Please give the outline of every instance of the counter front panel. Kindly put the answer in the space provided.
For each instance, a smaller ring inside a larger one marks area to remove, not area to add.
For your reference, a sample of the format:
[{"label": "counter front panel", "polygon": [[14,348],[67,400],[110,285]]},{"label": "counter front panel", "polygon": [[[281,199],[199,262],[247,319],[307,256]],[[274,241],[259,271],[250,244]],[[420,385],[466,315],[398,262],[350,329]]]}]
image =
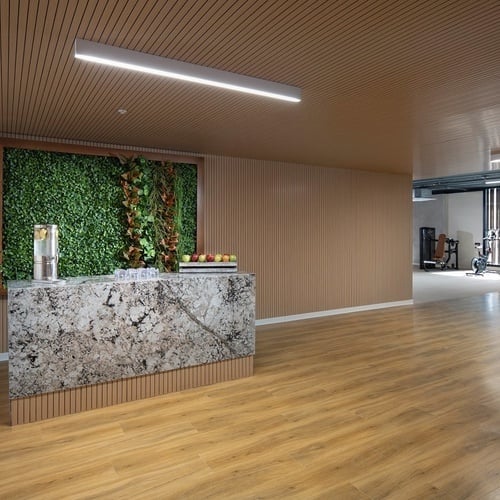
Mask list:
[{"label": "counter front panel", "polygon": [[236,273],[232,274],[183,275],[175,274],[161,275],[160,279],[130,282],[115,281],[110,277],[74,278],[61,285],[38,285],[27,282],[10,282],[8,288],[9,367],[9,393],[11,399],[19,398],[130,377],[156,373],[253,355],[255,351],[255,275]]}]

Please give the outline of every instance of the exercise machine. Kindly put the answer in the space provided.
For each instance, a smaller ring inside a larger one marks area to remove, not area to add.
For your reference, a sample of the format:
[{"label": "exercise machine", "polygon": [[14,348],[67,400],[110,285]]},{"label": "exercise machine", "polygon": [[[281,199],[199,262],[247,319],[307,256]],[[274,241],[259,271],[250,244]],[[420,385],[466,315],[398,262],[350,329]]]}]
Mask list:
[{"label": "exercise machine", "polygon": [[[445,234],[441,233],[436,240],[431,240],[436,243],[434,252],[431,259],[423,260],[423,267],[425,271],[429,271],[431,269],[436,269],[445,270],[451,268],[458,269],[458,247],[459,241],[451,238],[447,238]],[[450,260],[454,255],[455,259],[455,263],[450,265]]]},{"label": "exercise machine", "polygon": [[499,240],[499,233],[498,229],[489,229],[487,235],[487,236],[482,239],[484,243],[478,242],[475,243],[475,247],[479,255],[471,260],[471,265],[472,273],[466,273],[467,275],[472,276],[484,276],[484,273],[487,272],[488,261],[492,250],[492,242]]}]

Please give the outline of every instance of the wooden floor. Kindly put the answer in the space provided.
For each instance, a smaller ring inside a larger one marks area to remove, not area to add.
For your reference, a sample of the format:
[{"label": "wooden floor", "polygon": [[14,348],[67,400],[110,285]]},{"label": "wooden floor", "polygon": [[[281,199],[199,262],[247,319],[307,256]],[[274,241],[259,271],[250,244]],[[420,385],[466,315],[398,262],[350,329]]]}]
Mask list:
[{"label": "wooden floor", "polygon": [[479,297],[366,312],[259,328],[254,377],[157,398],[11,428],[5,422],[5,362],[1,368],[2,420],[0,427],[0,498],[77,499],[81,498],[216,499],[292,498],[305,499],[487,499],[500,498],[500,294],[492,293]]}]

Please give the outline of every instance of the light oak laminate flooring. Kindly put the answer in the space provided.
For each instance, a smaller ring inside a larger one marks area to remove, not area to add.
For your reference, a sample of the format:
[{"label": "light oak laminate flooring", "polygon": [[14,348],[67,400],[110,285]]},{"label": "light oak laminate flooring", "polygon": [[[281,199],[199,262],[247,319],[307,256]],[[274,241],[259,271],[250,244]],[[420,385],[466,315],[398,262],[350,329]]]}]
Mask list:
[{"label": "light oak laminate flooring", "polygon": [[384,499],[500,499],[500,294],[490,293],[482,296],[296,322],[258,328],[254,377],[37,423],[11,427],[6,424],[6,362],[0,367],[2,423],[0,427],[0,498],[78,499],[82,498],[225,499]]}]

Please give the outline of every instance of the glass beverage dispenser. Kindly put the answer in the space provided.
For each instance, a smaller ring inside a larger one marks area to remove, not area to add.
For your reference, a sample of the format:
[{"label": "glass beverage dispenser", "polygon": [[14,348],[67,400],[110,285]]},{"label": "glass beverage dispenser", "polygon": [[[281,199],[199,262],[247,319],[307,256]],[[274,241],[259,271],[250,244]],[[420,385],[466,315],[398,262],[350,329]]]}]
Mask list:
[{"label": "glass beverage dispenser", "polygon": [[47,281],[57,281],[58,277],[58,259],[59,255],[58,240],[58,226],[51,224],[34,225],[34,280]]}]

